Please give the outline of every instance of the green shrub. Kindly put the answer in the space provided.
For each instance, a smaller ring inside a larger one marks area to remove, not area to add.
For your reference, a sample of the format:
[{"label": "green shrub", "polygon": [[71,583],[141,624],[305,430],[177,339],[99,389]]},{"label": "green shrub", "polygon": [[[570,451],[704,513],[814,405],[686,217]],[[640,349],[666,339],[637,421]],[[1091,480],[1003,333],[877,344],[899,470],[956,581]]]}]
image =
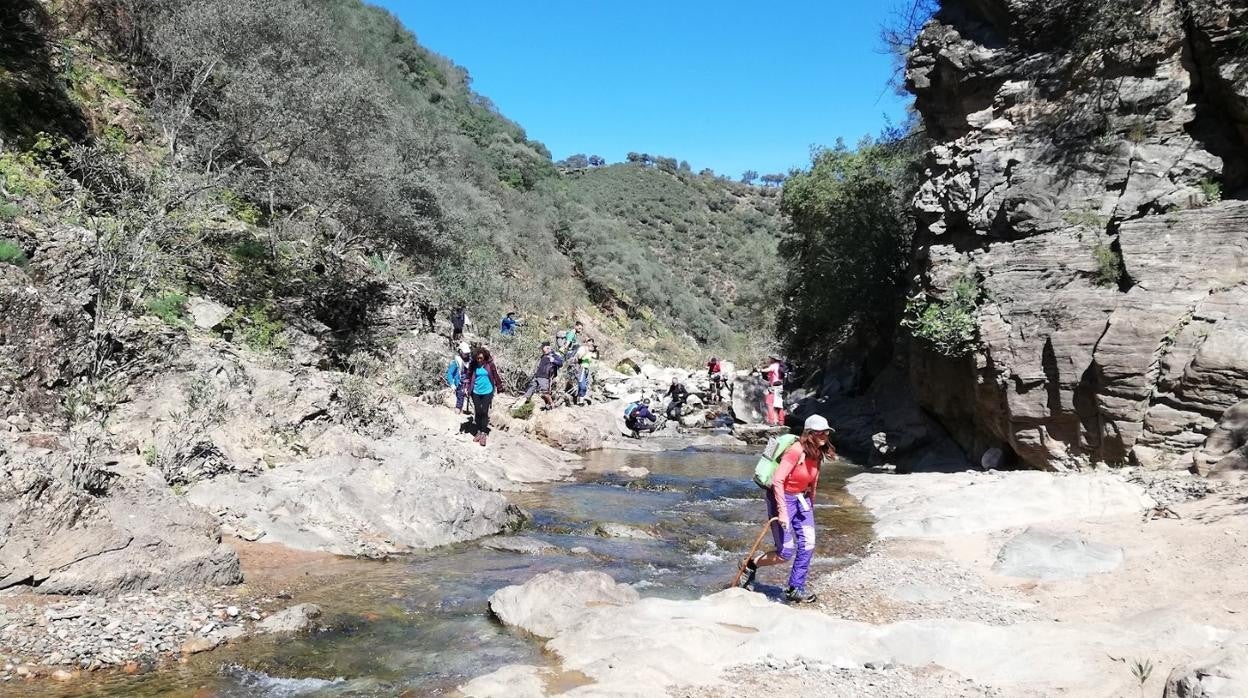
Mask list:
[{"label": "green shrub", "polygon": [[11,202],[0,203],[0,221],[10,222],[21,216],[24,212],[22,208],[16,204]]},{"label": "green shrub", "polygon": [[517,419],[525,420],[530,419],[534,411],[535,402],[529,401],[512,411],[512,416]]},{"label": "green shrub", "polygon": [[1212,180],[1204,180],[1199,185],[1205,201],[1206,205],[1216,204],[1222,200],[1222,188],[1219,182]]},{"label": "green shrub", "polygon": [[252,349],[259,352],[284,351],[288,348],[284,335],[285,323],[271,316],[271,310],[262,306],[246,306],[236,309],[223,323],[225,327],[232,330],[235,341],[240,341]]},{"label": "green shrub", "polygon": [[146,310],[149,314],[159,318],[168,325],[175,326],[184,324],[187,298],[183,293],[167,291],[147,300]]},{"label": "green shrub", "polygon": [[1120,255],[1110,246],[1098,241],[1092,249],[1093,256],[1097,265],[1094,280],[1097,285],[1108,287],[1118,287],[1124,271],[1123,261]]},{"label": "green shrub", "polygon": [[236,260],[244,264],[256,262],[264,260],[269,256],[269,249],[264,243],[257,239],[253,238],[247,238],[236,244],[231,251],[231,256]]},{"label": "green shrub", "polygon": [[227,189],[222,194],[221,199],[227,206],[234,217],[243,222],[253,226],[258,225],[261,219],[261,212],[259,208],[251,202],[246,200],[234,192]]},{"label": "green shrub", "polygon": [[953,284],[943,298],[931,302],[913,298],[909,303],[903,325],[911,330],[913,336],[923,341],[936,352],[944,356],[955,357],[966,355],[974,349],[978,336],[976,313],[982,294],[977,282],[972,277],[960,276]]},{"label": "green shrub", "polygon": [[23,267],[27,265],[28,261],[23,249],[13,241],[0,239],[0,263]]},{"label": "green shrub", "polygon": [[36,161],[33,152],[9,153],[0,154],[0,183],[11,196],[22,197],[40,197],[49,193],[53,185]]}]

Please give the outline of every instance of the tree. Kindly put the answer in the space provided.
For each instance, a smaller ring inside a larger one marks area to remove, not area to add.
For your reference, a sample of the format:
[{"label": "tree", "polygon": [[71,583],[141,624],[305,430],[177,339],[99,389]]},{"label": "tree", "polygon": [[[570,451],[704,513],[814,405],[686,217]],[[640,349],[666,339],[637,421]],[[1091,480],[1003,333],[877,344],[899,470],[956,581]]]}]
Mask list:
[{"label": "tree", "polygon": [[598,155],[591,155],[588,159],[589,166],[594,167],[600,167],[605,165],[606,163],[605,159]]},{"label": "tree", "polygon": [[564,161],[568,169],[580,169],[587,168],[590,164],[589,159],[583,154],[575,154],[570,156]]},{"label": "tree", "polygon": [[901,317],[906,269],[910,258],[913,229],[910,202],[920,180],[916,166],[925,147],[921,136],[911,134],[878,141],[864,141],[852,152],[842,142],[814,153],[810,169],[795,173],[784,188],[779,209],[789,218],[779,252],[794,267],[782,296],[787,299],[777,322],[791,356],[820,364],[848,343],[857,342],[864,355],[872,355],[869,349],[887,346]]},{"label": "tree", "polygon": [[699,172],[699,176],[709,178],[714,178],[715,174],[714,170],[710,168],[704,168]]},{"label": "tree", "polygon": [[678,169],[678,161],[674,158],[660,156],[655,158],[655,162],[659,170],[665,172],[674,174]]},{"label": "tree", "polygon": [[748,185],[752,185],[759,176],[757,171],[751,170],[746,170],[741,177],[741,182]]},{"label": "tree", "polygon": [[778,174],[770,174],[762,176],[761,179],[765,186],[778,186],[785,181],[787,175],[776,173]]},{"label": "tree", "polygon": [[690,172],[692,171],[690,163],[686,160],[681,160],[679,164],[679,169],[684,172]]}]

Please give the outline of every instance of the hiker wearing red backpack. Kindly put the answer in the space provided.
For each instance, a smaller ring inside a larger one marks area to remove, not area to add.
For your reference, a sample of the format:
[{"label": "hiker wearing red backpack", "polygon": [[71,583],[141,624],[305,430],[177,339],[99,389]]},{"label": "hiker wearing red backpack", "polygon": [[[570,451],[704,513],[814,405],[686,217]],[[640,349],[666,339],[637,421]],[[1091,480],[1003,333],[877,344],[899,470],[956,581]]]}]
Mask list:
[{"label": "hiker wearing red backpack", "polygon": [[[794,440],[792,436],[782,437],[775,450],[784,449],[779,453],[765,454],[756,473],[756,483],[766,487],[766,500],[769,519],[775,519],[771,525],[775,549],[746,563],[740,583],[741,588],[751,588],[758,568],[794,560],[785,595],[790,602],[807,603],[815,601],[817,596],[804,588],[815,547],[815,495],[821,466],[824,460],[836,457],[835,450],[830,441],[831,427],[823,416],[815,415],[805,419],[802,435]],[[765,471],[772,467],[774,471],[768,476]]]}]

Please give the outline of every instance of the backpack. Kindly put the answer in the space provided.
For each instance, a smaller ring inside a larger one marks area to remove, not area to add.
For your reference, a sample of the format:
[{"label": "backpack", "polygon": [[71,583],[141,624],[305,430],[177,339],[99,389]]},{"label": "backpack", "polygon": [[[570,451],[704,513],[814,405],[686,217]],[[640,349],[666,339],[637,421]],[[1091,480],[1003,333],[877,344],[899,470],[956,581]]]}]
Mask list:
[{"label": "backpack", "polygon": [[754,483],[764,490],[771,490],[773,477],[780,460],[790,447],[798,441],[798,435],[787,434],[771,438],[756,465],[754,476]]},{"label": "backpack", "polygon": [[634,402],[626,406],[624,414],[626,419],[631,417],[640,407],[640,403]]}]

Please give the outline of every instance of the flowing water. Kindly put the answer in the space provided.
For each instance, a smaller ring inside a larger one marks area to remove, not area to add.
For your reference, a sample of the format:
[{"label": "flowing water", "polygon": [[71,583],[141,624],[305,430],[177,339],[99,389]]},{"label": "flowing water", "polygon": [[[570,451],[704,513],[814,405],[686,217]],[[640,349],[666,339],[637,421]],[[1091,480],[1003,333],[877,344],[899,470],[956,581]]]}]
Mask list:
[{"label": "flowing water", "polygon": [[[84,681],[75,688],[57,687],[58,695],[239,697],[449,695],[464,681],[510,663],[549,664],[540,640],[500,624],[489,615],[487,597],[496,590],[548,570],[600,570],[637,587],[644,597],[694,598],[726,587],[738,563],[758,533],[765,515],[761,491],[749,481],[756,455],[685,451],[648,454],[614,451],[591,454],[577,479],[512,496],[533,518],[522,534],[560,547],[555,553],[536,555],[490,550],[473,541],[387,562],[335,560],[322,564],[292,602],[312,601],[322,606],[327,631],[291,638],[256,638],[192,658],[190,662],[140,677],[108,676]],[[837,464],[824,469],[816,512],[819,533],[814,572],[850,561],[870,539],[870,519],[842,489],[851,468]],[[594,533],[600,523],[625,524],[654,533],[656,540],[603,538]],[[760,572],[763,592],[777,597],[787,574],[787,565]],[[639,479],[622,478],[617,471],[623,465],[648,468],[650,475]]]}]

